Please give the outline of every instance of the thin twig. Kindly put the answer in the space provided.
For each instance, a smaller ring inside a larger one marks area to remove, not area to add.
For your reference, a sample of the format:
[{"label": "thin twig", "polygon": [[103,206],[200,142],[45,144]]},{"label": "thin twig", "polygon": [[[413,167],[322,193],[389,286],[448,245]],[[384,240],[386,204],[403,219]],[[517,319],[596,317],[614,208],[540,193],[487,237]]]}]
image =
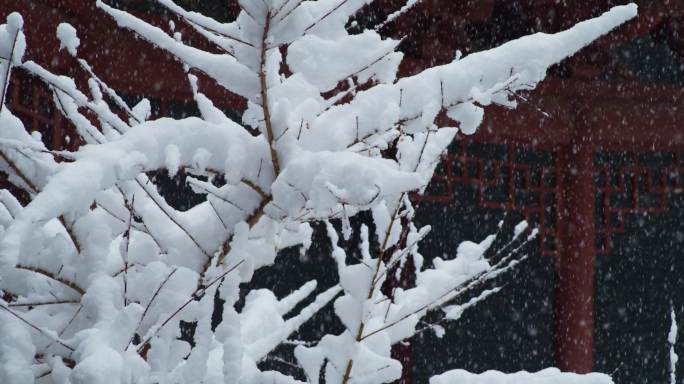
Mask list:
[{"label": "thin twig", "polygon": [[237,60],[233,52],[223,46],[220,42],[216,40],[219,35],[215,32],[213,32],[203,27],[198,24],[187,19],[181,16],[186,22],[188,24],[194,29],[201,35],[205,37],[210,42],[220,49],[219,50],[228,55],[236,59]]},{"label": "thin twig", "polygon": [[[299,2],[282,16],[279,20],[275,21],[275,23],[279,23],[283,21],[291,15],[303,2],[303,0],[296,0]],[[281,7],[281,9],[277,11],[275,15],[273,17],[274,20],[283,7]]]},{"label": "thin twig", "polygon": [[202,296],[206,290],[222,279],[227,275],[239,267],[245,260],[243,259],[235,265],[222,274],[220,275],[207,285],[202,287],[197,288],[191,295],[191,297],[185,302],[168,317],[164,320],[161,324],[137,349],[139,354],[146,350],[151,340],[156,334],[188,305],[193,301]]},{"label": "thin twig", "polygon": [[[73,100],[78,107],[82,107],[87,109],[115,129],[120,133],[123,133],[122,125],[128,127],[128,125],[124,122],[116,114],[115,115],[107,105],[107,109],[111,114],[111,116],[101,113],[94,107],[92,102],[82,93],[77,88],[76,91],[86,100],[74,96],[70,90],[68,90],[44,76],[44,74],[32,67],[35,66],[41,70],[49,73],[54,76],[54,75],[36,63],[30,61],[25,63],[22,67],[38,78],[50,87],[59,91]],[[118,121],[112,120],[112,116],[119,120]],[[62,108],[62,110],[66,116],[66,111]],[[68,115],[67,118],[71,119]]]},{"label": "thin twig", "polygon": [[280,13],[292,0],[286,0],[282,2],[282,4],[276,10],[273,14],[271,18],[273,20],[277,19],[276,18]]},{"label": "thin twig", "polygon": [[81,252],[81,247],[80,242],[77,238],[73,230],[72,226],[67,223],[65,218],[62,214],[58,219],[64,228],[71,240],[78,254],[82,253]]},{"label": "thin twig", "polygon": [[81,304],[79,307],[72,317],[62,330],[60,331],[58,335],[61,337],[68,327],[71,325],[78,315],[83,308],[83,307]]},{"label": "thin twig", "polygon": [[[248,217],[246,221],[250,229],[256,225],[263,215],[265,207],[271,200],[270,198],[262,200],[262,201],[257,209]],[[217,265],[223,264],[225,257],[229,254],[231,249],[230,245],[230,241],[233,239],[231,235],[224,243],[222,247],[221,251],[218,257]],[[208,269],[210,265],[209,260],[203,271],[202,275],[204,275]]]},{"label": "thin twig", "polygon": [[348,0],[342,0],[339,4],[332,9],[326,13],[321,17],[315,21],[310,24],[304,31],[305,33],[309,31],[309,30],[313,28],[340,8],[348,2]]},{"label": "thin twig", "polygon": [[261,44],[260,57],[260,69],[259,73],[261,100],[265,123],[266,131],[266,136],[269,146],[274,173],[276,178],[280,172],[280,167],[278,155],[275,147],[274,134],[270,111],[266,67],[267,42],[270,25],[270,14],[267,16],[263,31]]},{"label": "thin twig", "polygon": [[393,267],[407,255],[410,253],[411,249],[417,245],[421,241],[425,238],[430,231],[427,232],[419,236],[416,240],[399,252],[396,256],[392,256],[393,261],[392,259],[389,263],[384,269],[382,273],[378,276],[375,282],[377,284]]},{"label": "thin twig", "polygon": [[31,302],[12,303],[8,304],[8,307],[32,307],[48,305],[65,304],[79,304],[79,301],[75,300],[58,300],[56,301]]},{"label": "thin twig", "polygon": [[2,91],[0,95],[0,113],[4,105],[6,94],[9,87],[10,76],[10,72],[12,67],[12,60],[14,56],[14,52],[18,38],[21,29],[17,29],[11,46],[9,59],[7,61],[7,65],[4,76],[4,80],[3,87]]},{"label": "thin twig", "polygon": [[[492,290],[487,290],[483,292],[478,296],[472,299],[468,302],[460,306],[462,310],[466,310],[480,302],[480,301],[485,299],[492,294],[496,293],[505,288],[509,284],[503,284],[503,285]],[[450,320],[446,315],[439,320],[429,324],[413,333],[410,337],[413,337],[437,326],[449,320]]]},{"label": "thin twig", "polygon": [[127,274],[129,266],[128,263],[128,257],[132,224],[133,219],[134,215],[133,208],[135,196],[134,194],[130,203],[130,204],[125,200],[125,205],[129,212],[129,216],[126,230],[123,235],[126,241],[122,257],[124,262],[123,275],[123,284],[124,306],[128,305],[127,292],[128,285],[127,282]]},{"label": "thin twig", "polygon": [[[0,159],[7,163],[9,167],[26,185],[30,190],[28,191],[30,194],[34,194],[38,193],[38,189],[32,181],[26,176],[23,173],[14,162],[5,155],[1,149],[0,152]],[[24,186],[18,185],[16,186],[26,190]]]},{"label": "thin twig", "polygon": [[192,186],[200,189],[208,194],[209,194],[234,207],[243,212],[246,212],[243,208],[239,206],[235,203],[211,190],[208,188],[200,184],[195,182],[191,182]]},{"label": "thin twig", "polygon": [[[514,255],[517,250],[522,249],[523,246],[527,244],[527,241],[498,263],[483,273],[477,276],[477,279],[473,280],[469,280],[449,289],[430,302],[420,307],[414,311],[403,316],[398,319],[379,328],[365,335],[363,335],[359,341],[361,341],[391,327],[398,324],[406,319],[434,306],[441,302],[446,303],[462,295],[481,283],[499,275],[501,273],[506,271],[510,266],[516,264],[509,264],[503,267],[501,266],[504,264]],[[452,296],[447,299],[444,298],[450,295]],[[511,263],[516,263],[514,259]]]},{"label": "thin twig", "polygon": [[217,30],[214,28],[201,24],[195,20],[196,21],[190,20],[185,16],[175,13],[182,18],[192,26],[196,26],[201,28],[208,32],[234,41],[253,48],[257,48],[251,43],[237,37]]},{"label": "thin twig", "polygon": [[77,61],[81,67],[83,69],[103,88],[105,92],[128,116],[139,124],[143,122],[139,118],[135,116],[133,112],[130,108],[112,88],[96,75],[89,64],[83,59],[77,59]]},{"label": "thin twig", "polygon": [[228,226],[227,225],[219,213],[217,208],[211,200],[207,199],[208,202],[215,214],[221,223],[224,229],[224,230],[228,230]]},{"label": "thin twig", "polygon": [[58,276],[44,269],[36,267],[28,266],[20,264],[16,264],[16,268],[33,272],[42,275],[60,283],[72,289],[82,295],[85,294],[85,290],[78,285],[74,282]]},{"label": "thin twig", "polygon": [[145,184],[140,180],[140,176],[135,178],[135,181],[159,209],[163,213],[180,229],[185,233],[185,234],[205,256],[209,259],[211,259],[211,255],[200,245],[197,239],[191,234],[187,228],[186,228],[169,212],[167,210],[153,195],[153,193],[148,190]]},{"label": "thin twig", "polygon": [[[61,338],[64,333],[73,322],[76,318],[83,308],[83,305],[81,304],[67,323],[60,331],[57,336]],[[46,350],[51,346],[54,341],[53,341],[45,347],[45,351]]]},{"label": "thin twig", "polygon": [[247,186],[252,189],[259,194],[262,199],[270,199],[270,195],[265,192],[264,190],[254,183],[248,180],[244,179],[241,181]]},{"label": "thin twig", "polygon": [[383,22],[374,27],[374,31],[378,31],[388,24],[394,21],[400,16],[404,14],[416,5],[422,1],[420,0],[416,0],[412,3],[408,2],[398,10],[389,15]]},{"label": "thin twig", "polygon": [[27,320],[11,309],[4,305],[0,304],[0,308],[6,311],[18,319],[43,335],[54,341],[73,352],[75,351],[75,348],[71,347],[60,340],[52,336],[48,333],[32,323]]},{"label": "thin twig", "polygon": [[[19,167],[0,150],[0,158],[7,164],[17,177],[19,177],[30,190],[29,193],[32,194],[36,194],[40,191],[35,184],[19,169]],[[68,226],[65,218],[62,214],[58,219],[63,226],[74,246],[78,254],[82,253],[80,243],[77,238],[70,225]],[[16,186],[24,189],[22,186],[18,185]]]},{"label": "thin twig", "polygon": [[[491,95],[495,95],[501,92],[505,92],[510,93],[514,91],[511,88],[514,82],[519,79],[519,75],[513,75],[503,83],[496,88],[491,87],[488,91]],[[442,103],[442,108],[443,110],[455,107],[456,106],[468,103],[474,103],[477,105],[482,106],[477,102],[476,97],[472,96],[465,99],[455,101],[448,104],[444,100]],[[399,125],[403,125],[411,121],[416,120],[422,117],[422,112],[418,114],[413,116],[400,119],[397,123]]]},{"label": "thin twig", "polygon": [[148,303],[145,308],[139,320],[134,332],[126,348],[134,341],[135,335],[140,327],[145,317],[158,295],[161,290],[170,279],[174,275],[178,268],[174,268],[167,276],[162,282],[156,290]]},{"label": "thin twig", "polygon": [[359,74],[385,58],[395,51],[398,46],[404,39],[400,39],[392,46],[390,50],[388,50],[374,60],[347,76],[346,76],[344,81],[348,80],[359,75]]}]

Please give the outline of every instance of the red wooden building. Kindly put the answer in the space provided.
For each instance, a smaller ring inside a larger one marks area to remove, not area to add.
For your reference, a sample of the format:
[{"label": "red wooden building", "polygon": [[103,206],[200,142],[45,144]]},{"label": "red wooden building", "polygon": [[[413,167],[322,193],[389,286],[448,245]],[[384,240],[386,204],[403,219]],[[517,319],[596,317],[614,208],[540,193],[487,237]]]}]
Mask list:
[{"label": "red wooden building", "polygon": [[[630,219],[670,214],[673,207],[672,199],[680,199],[684,185],[684,108],[680,109],[684,94],[684,3],[680,0],[641,0],[639,17],[555,68],[537,90],[514,111],[490,106],[484,123],[475,135],[459,141],[444,161],[423,201],[433,206],[459,204],[458,187],[465,185],[475,193],[472,203],[483,209],[517,211],[540,228],[539,255],[553,261],[553,360],[560,369],[585,372],[601,366],[594,341],[601,323],[595,322],[597,282],[603,279],[594,272],[601,258],[616,257],[616,241],[624,239]],[[186,108],[191,95],[180,64],[127,31],[119,30],[107,16],[95,9],[93,0],[0,0],[0,18],[15,10],[24,16],[28,47],[27,58],[82,81],[84,76],[69,55],[59,51],[54,29],[60,21],[74,24],[81,38],[80,54],[91,62],[96,72],[123,95],[150,97],[161,115],[178,113]],[[555,32],[626,1],[616,0],[423,0],[413,11],[382,30],[388,36],[408,36],[401,48],[407,55],[400,71],[405,75],[451,60],[459,48],[465,55],[535,31]],[[10,109],[55,146],[75,145],[64,120],[51,105],[51,97],[41,85],[26,79],[14,81],[10,90]],[[169,16],[145,0],[118,0],[113,3],[159,25],[167,24]],[[186,0],[178,3],[210,14],[222,20],[229,20],[237,10],[232,1]],[[206,80],[202,83],[215,102],[226,109],[241,110],[244,102]],[[397,8],[401,0],[383,0],[359,17],[360,23],[370,23]],[[482,143],[496,147],[496,156],[483,157],[468,149],[471,143]],[[526,151],[544,154],[545,160],[537,163],[520,154]],[[206,44],[178,23],[187,38],[199,45]],[[646,159],[658,157],[658,165]],[[617,156],[621,161],[605,160]]]}]

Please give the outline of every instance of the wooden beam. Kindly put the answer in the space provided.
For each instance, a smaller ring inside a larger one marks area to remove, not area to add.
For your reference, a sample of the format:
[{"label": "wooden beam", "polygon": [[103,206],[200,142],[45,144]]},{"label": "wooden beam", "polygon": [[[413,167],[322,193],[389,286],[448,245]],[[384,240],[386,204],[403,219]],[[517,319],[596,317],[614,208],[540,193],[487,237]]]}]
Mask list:
[{"label": "wooden beam", "polygon": [[555,360],[557,367],[564,371],[587,373],[592,371],[593,361],[593,307],[594,295],[593,282],[594,278],[595,206],[595,184],[593,179],[594,157],[594,145],[584,139],[591,127],[586,123],[587,118],[586,113],[578,113],[574,126],[576,132],[570,144],[562,147],[560,156],[562,193],[560,197],[559,208],[560,222],[566,223],[560,235],[560,258],[557,262],[554,307],[554,342]]}]

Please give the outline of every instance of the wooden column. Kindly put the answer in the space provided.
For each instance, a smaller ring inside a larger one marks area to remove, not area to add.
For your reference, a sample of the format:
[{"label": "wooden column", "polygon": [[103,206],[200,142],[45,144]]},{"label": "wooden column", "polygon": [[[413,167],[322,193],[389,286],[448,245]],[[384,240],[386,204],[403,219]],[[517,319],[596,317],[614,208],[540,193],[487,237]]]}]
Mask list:
[{"label": "wooden column", "polygon": [[593,293],[595,242],[595,185],[593,177],[594,159],[594,147],[589,138],[589,126],[586,113],[578,113],[571,142],[561,149],[560,160],[562,190],[558,207],[561,221],[560,253],[556,271],[554,336],[556,365],[562,370],[584,373],[592,370],[593,324]]}]

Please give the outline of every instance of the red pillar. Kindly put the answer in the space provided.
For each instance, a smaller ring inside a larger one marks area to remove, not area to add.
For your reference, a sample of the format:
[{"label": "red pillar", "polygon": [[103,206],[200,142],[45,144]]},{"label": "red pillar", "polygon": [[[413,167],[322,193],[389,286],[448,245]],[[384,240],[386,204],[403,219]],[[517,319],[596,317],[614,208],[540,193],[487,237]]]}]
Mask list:
[{"label": "red pillar", "polygon": [[562,149],[560,159],[562,191],[558,208],[561,220],[560,255],[557,265],[556,275],[554,325],[556,365],[562,370],[584,373],[592,371],[593,323],[593,293],[595,242],[595,185],[593,177],[594,159],[594,148],[589,139],[589,126],[585,113],[579,113],[574,127],[573,139],[570,144]]}]

